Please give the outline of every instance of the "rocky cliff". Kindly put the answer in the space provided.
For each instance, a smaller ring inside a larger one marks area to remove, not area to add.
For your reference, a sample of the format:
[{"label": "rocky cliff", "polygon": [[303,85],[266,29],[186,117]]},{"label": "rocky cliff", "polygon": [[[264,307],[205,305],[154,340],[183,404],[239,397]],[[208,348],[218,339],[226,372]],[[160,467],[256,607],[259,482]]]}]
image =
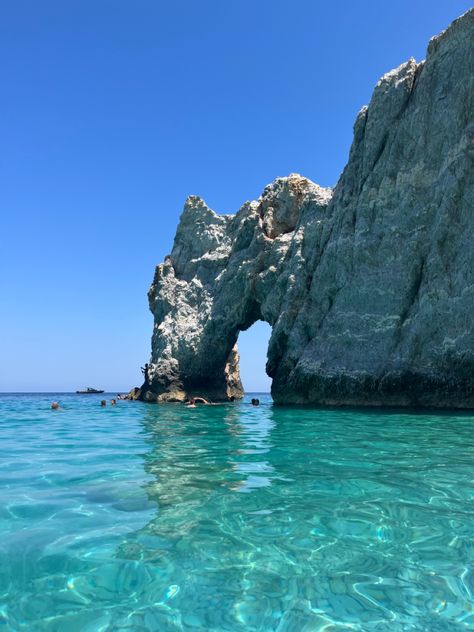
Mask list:
[{"label": "rocky cliff", "polygon": [[368,107],[363,107],[356,119],[348,164],[334,189],[324,189],[296,173],[267,185],[258,201],[245,203],[236,215],[217,215],[196,195],[187,199],[170,256],[157,267],[148,298],[154,318],[152,354],[141,398],[150,401],[178,401],[196,393],[217,400],[242,396],[236,344],[238,334],[261,318],[273,327],[268,351],[267,372],[273,378],[272,393],[275,402],[347,405],[390,405],[474,408],[474,10],[469,11],[430,41],[426,60],[418,64],[412,59],[380,78]]}]

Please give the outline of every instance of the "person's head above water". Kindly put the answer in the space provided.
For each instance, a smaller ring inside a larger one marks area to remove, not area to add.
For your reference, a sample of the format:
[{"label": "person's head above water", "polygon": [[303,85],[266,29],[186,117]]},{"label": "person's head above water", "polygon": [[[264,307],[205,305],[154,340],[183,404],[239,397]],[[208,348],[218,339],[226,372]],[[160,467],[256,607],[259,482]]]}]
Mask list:
[{"label": "person's head above water", "polygon": [[60,408],[59,403],[54,401],[54,402],[51,403],[51,409],[56,410]]},{"label": "person's head above water", "polygon": [[102,406],[100,407],[105,407],[106,405],[106,400],[101,400],[100,405]]}]

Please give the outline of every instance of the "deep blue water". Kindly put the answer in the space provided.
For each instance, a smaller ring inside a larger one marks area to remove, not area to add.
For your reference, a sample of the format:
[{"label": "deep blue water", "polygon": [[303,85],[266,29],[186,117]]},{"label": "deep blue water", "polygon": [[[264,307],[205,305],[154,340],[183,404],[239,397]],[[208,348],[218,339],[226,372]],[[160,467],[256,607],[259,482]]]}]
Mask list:
[{"label": "deep blue water", "polygon": [[[424,414],[273,407],[267,395],[258,409],[244,403],[190,409],[180,405],[152,405],[119,401],[116,408],[99,408],[101,396],[49,395],[0,395],[0,632],[14,630],[83,632],[120,630],[141,631],[344,631],[442,631],[474,629],[474,416],[466,414]],[[64,410],[51,412],[48,404],[58,398]]]}]

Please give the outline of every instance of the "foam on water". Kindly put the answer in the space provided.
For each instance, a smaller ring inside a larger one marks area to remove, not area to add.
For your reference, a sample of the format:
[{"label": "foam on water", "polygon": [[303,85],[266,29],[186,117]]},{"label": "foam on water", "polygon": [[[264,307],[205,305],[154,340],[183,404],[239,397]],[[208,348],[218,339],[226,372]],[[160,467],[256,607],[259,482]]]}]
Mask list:
[{"label": "foam on water", "polygon": [[[277,408],[264,396],[259,409],[244,403],[190,409],[180,405],[149,405],[124,401],[101,410],[98,396],[1,395],[0,406],[0,630],[77,631],[147,630],[274,631],[444,631],[474,629],[474,436],[472,415]],[[50,411],[51,399],[61,399],[63,411]]]}]

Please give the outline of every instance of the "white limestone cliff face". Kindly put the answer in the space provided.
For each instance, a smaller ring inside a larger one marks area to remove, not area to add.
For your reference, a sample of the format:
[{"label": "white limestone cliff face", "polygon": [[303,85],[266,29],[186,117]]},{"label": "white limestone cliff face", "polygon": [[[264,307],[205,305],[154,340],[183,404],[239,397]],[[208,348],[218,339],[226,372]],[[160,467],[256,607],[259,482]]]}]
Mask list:
[{"label": "white limestone cliff face", "polygon": [[236,347],[237,335],[261,318],[272,326],[266,371],[273,378],[272,393],[275,402],[341,405],[390,405],[474,408],[474,10],[470,10],[429,43],[427,60],[418,64],[412,59],[384,76],[376,86],[369,106],[362,109],[356,120],[348,164],[334,190],[325,189],[296,174],[274,180],[257,201],[245,203],[236,215],[216,215],[199,197],[191,196],[186,202],[170,256],[157,267],[148,297],[154,318],[152,353],[142,396],[147,401],[173,401],[199,394],[218,400],[242,396]]}]

